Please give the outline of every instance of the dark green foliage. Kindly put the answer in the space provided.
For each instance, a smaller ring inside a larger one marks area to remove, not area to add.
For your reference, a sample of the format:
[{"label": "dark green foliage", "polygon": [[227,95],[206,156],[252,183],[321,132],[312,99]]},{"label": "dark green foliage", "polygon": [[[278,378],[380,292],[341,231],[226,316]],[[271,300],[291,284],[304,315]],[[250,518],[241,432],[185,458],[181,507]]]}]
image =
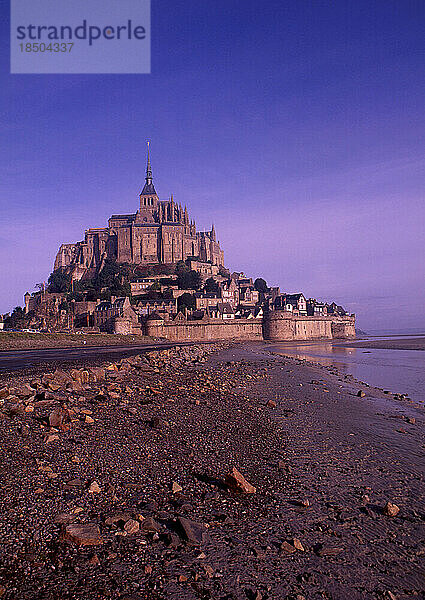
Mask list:
[{"label": "dark green foliage", "polygon": [[84,296],[83,296],[82,292],[78,291],[74,291],[67,295],[67,299],[69,303],[70,302],[74,300],[77,302],[80,302],[84,300]]},{"label": "dark green foliage", "polygon": [[206,280],[205,285],[205,291],[209,293],[217,293],[219,290],[219,286],[217,282],[212,278],[210,278]]},{"label": "dark green foliage", "polygon": [[254,283],[254,285],[255,289],[259,292],[264,293],[268,292],[268,287],[266,281],[262,278],[257,278]]},{"label": "dark green foliage", "polygon": [[94,286],[99,292],[107,288],[111,295],[116,296],[129,296],[131,292],[131,288],[128,282],[131,274],[131,267],[127,264],[120,264],[112,260],[107,260],[94,281]]},{"label": "dark green foliage", "polygon": [[132,272],[131,267],[127,264],[119,264],[115,261],[111,260],[107,260],[99,273],[92,280],[75,281],[73,287],[73,291],[71,291],[71,286],[69,286],[69,293],[67,297],[68,302],[74,299],[77,301],[85,300],[90,301],[94,301],[98,299],[106,300],[110,300],[112,296],[118,297],[123,296],[130,296],[131,292],[131,287],[129,282]]},{"label": "dark green foliage", "polygon": [[144,299],[148,300],[159,301],[163,299],[163,295],[160,291],[153,289],[151,289],[144,295]]},{"label": "dark green foliage", "polygon": [[165,278],[167,277],[163,278],[162,278],[159,280],[161,285],[168,286],[176,285],[176,280],[171,278]]},{"label": "dark green foliage", "polygon": [[78,281],[74,282],[74,292],[68,295],[67,300],[71,300],[74,294],[78,296],[81,294],[84,300],[93,301],[101,297],[100,294],[100,290],[97,288],[94,280],[86,280],[84,281]]},{"label": "dark green foliage", "polygon": [[184,308],[193,309],[195,308],[196,304],[196,303],[195,299],[193,295],[189,293],[184,293],[178,298],[177,302],[178,310],[183,310]]},{"label": "dark green foliage", "polygon": [[29,314],[25,314],[24,310],[20,306],[16,306],[11,315],[5,319],[5,329],[17,329],[26,328],[28,324],[31,320],[34,314],[32,310]]},{"label": "dark green foliage", "polygon": [[187,265],[185,261],[179,261],[176,265],[175,270],[175,274],[179,275],[183,273],[185,273],[189,271],[189,267]]},{"label": "dark green foliage", "polygon": [[72,285],[71,276],[61,269],[57,269],[50,274],[48,281],[48,291],[51,293],[63,293],[70,292]]},{"label": "dark green foliage", "polygon": [[158,264],[154,265],[138,265],[134,270],[134,279],[141,277],[146,277],[154,275],[163,275],[165,276],[173,274],[175,270],[173,265]]},{"label": "dark green foliage", "polygon": [[230,271],[223,266],[220,266],[219,269],[219,274],[224,277],[229,278],[230,276]]},{"label": "dark green foliage", "polygon": [[192,289],[196,290],[200,288],[202,283],[202,279],[200,275],[197,271],[190,270],[184,261],[179,261],[176,266],[175,272],[177,275],[177,284],[180,289]]}]

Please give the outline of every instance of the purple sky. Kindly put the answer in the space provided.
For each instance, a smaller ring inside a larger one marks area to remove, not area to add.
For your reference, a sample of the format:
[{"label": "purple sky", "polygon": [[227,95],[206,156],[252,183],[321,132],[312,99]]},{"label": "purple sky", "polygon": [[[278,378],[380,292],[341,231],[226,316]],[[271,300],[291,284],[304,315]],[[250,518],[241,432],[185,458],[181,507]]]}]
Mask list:
[{"label": "purple sky", "polygon": [[358,315],[358,325],[364,329],[425,328],[424,249],[425,107],[424,44],[425,5],[422,0],[337,2],[220,0],[214,2],[153,0],[152,15],[152,75],[8,75],[8,20],[1,19],[0,105],[2,142],[0,149],[1,178],[0,223],[0,313],[22,303],[22,294],[49,276],[59,244],[83,239],[85,228],[106,226],[110,214],[135,212],[145,173],[145,139],[150,139],[154,182],[162,200],[173,193],[175,200],[187,205],[200,230],[214,222],[229,268],[265,278],[270,285],[280,285],[282,290],[339,302]]}]

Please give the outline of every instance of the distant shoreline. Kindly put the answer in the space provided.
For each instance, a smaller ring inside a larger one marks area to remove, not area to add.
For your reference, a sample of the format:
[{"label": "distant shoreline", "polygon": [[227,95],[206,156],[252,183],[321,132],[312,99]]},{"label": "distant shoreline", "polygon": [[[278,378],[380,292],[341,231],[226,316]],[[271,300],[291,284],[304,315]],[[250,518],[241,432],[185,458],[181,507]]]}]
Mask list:
[{"label": "distant shoreline", "polygon": [[[411,337],[406,335],[403,339],[373,340],[362,340],[356,341],[354,340],[340,345],[359,348],[380,349],[403,350],[418,350],[422,351],[425,350],[425,336],[421,337]],[[389,338],[393,338],[395,336],[388,336]]]}]

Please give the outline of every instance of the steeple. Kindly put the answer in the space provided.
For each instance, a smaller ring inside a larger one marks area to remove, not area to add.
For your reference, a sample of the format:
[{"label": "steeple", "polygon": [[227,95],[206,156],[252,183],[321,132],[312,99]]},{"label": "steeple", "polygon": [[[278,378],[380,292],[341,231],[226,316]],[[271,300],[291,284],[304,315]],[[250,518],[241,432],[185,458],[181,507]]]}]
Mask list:
[{"label": "steeple", "polygon": [[150,147],[149,149],[150,143],[151,142],[147,141],[147,160],[146,179],[146,183],[151,184],[152,182],[152,172],[150,162]]},{"label": "steeple", "polygon": [[150,161],[150,143],[151,142],[147,141],[147,162],[146,173],[145,184],[141,193],[141,195],[157,195],[153,184],[152,177],[152,173]]}]

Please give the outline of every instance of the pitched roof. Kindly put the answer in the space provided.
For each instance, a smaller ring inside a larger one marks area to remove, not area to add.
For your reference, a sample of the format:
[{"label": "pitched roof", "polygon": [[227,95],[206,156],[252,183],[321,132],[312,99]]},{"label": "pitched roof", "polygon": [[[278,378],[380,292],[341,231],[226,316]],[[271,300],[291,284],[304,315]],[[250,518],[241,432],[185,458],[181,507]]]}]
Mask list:
[{"label": "pitched roof", "polygon": [[152,182],[148,183],[146,182],[141,192],[141,195],[157,195],[154,185]]},{"label": "pitched roof", "polygon": [[230,303],[226,302],[227,303],[218,303],[217,305],[217,309],[220,313],[227,314],[234,314],[234,311]]}]

